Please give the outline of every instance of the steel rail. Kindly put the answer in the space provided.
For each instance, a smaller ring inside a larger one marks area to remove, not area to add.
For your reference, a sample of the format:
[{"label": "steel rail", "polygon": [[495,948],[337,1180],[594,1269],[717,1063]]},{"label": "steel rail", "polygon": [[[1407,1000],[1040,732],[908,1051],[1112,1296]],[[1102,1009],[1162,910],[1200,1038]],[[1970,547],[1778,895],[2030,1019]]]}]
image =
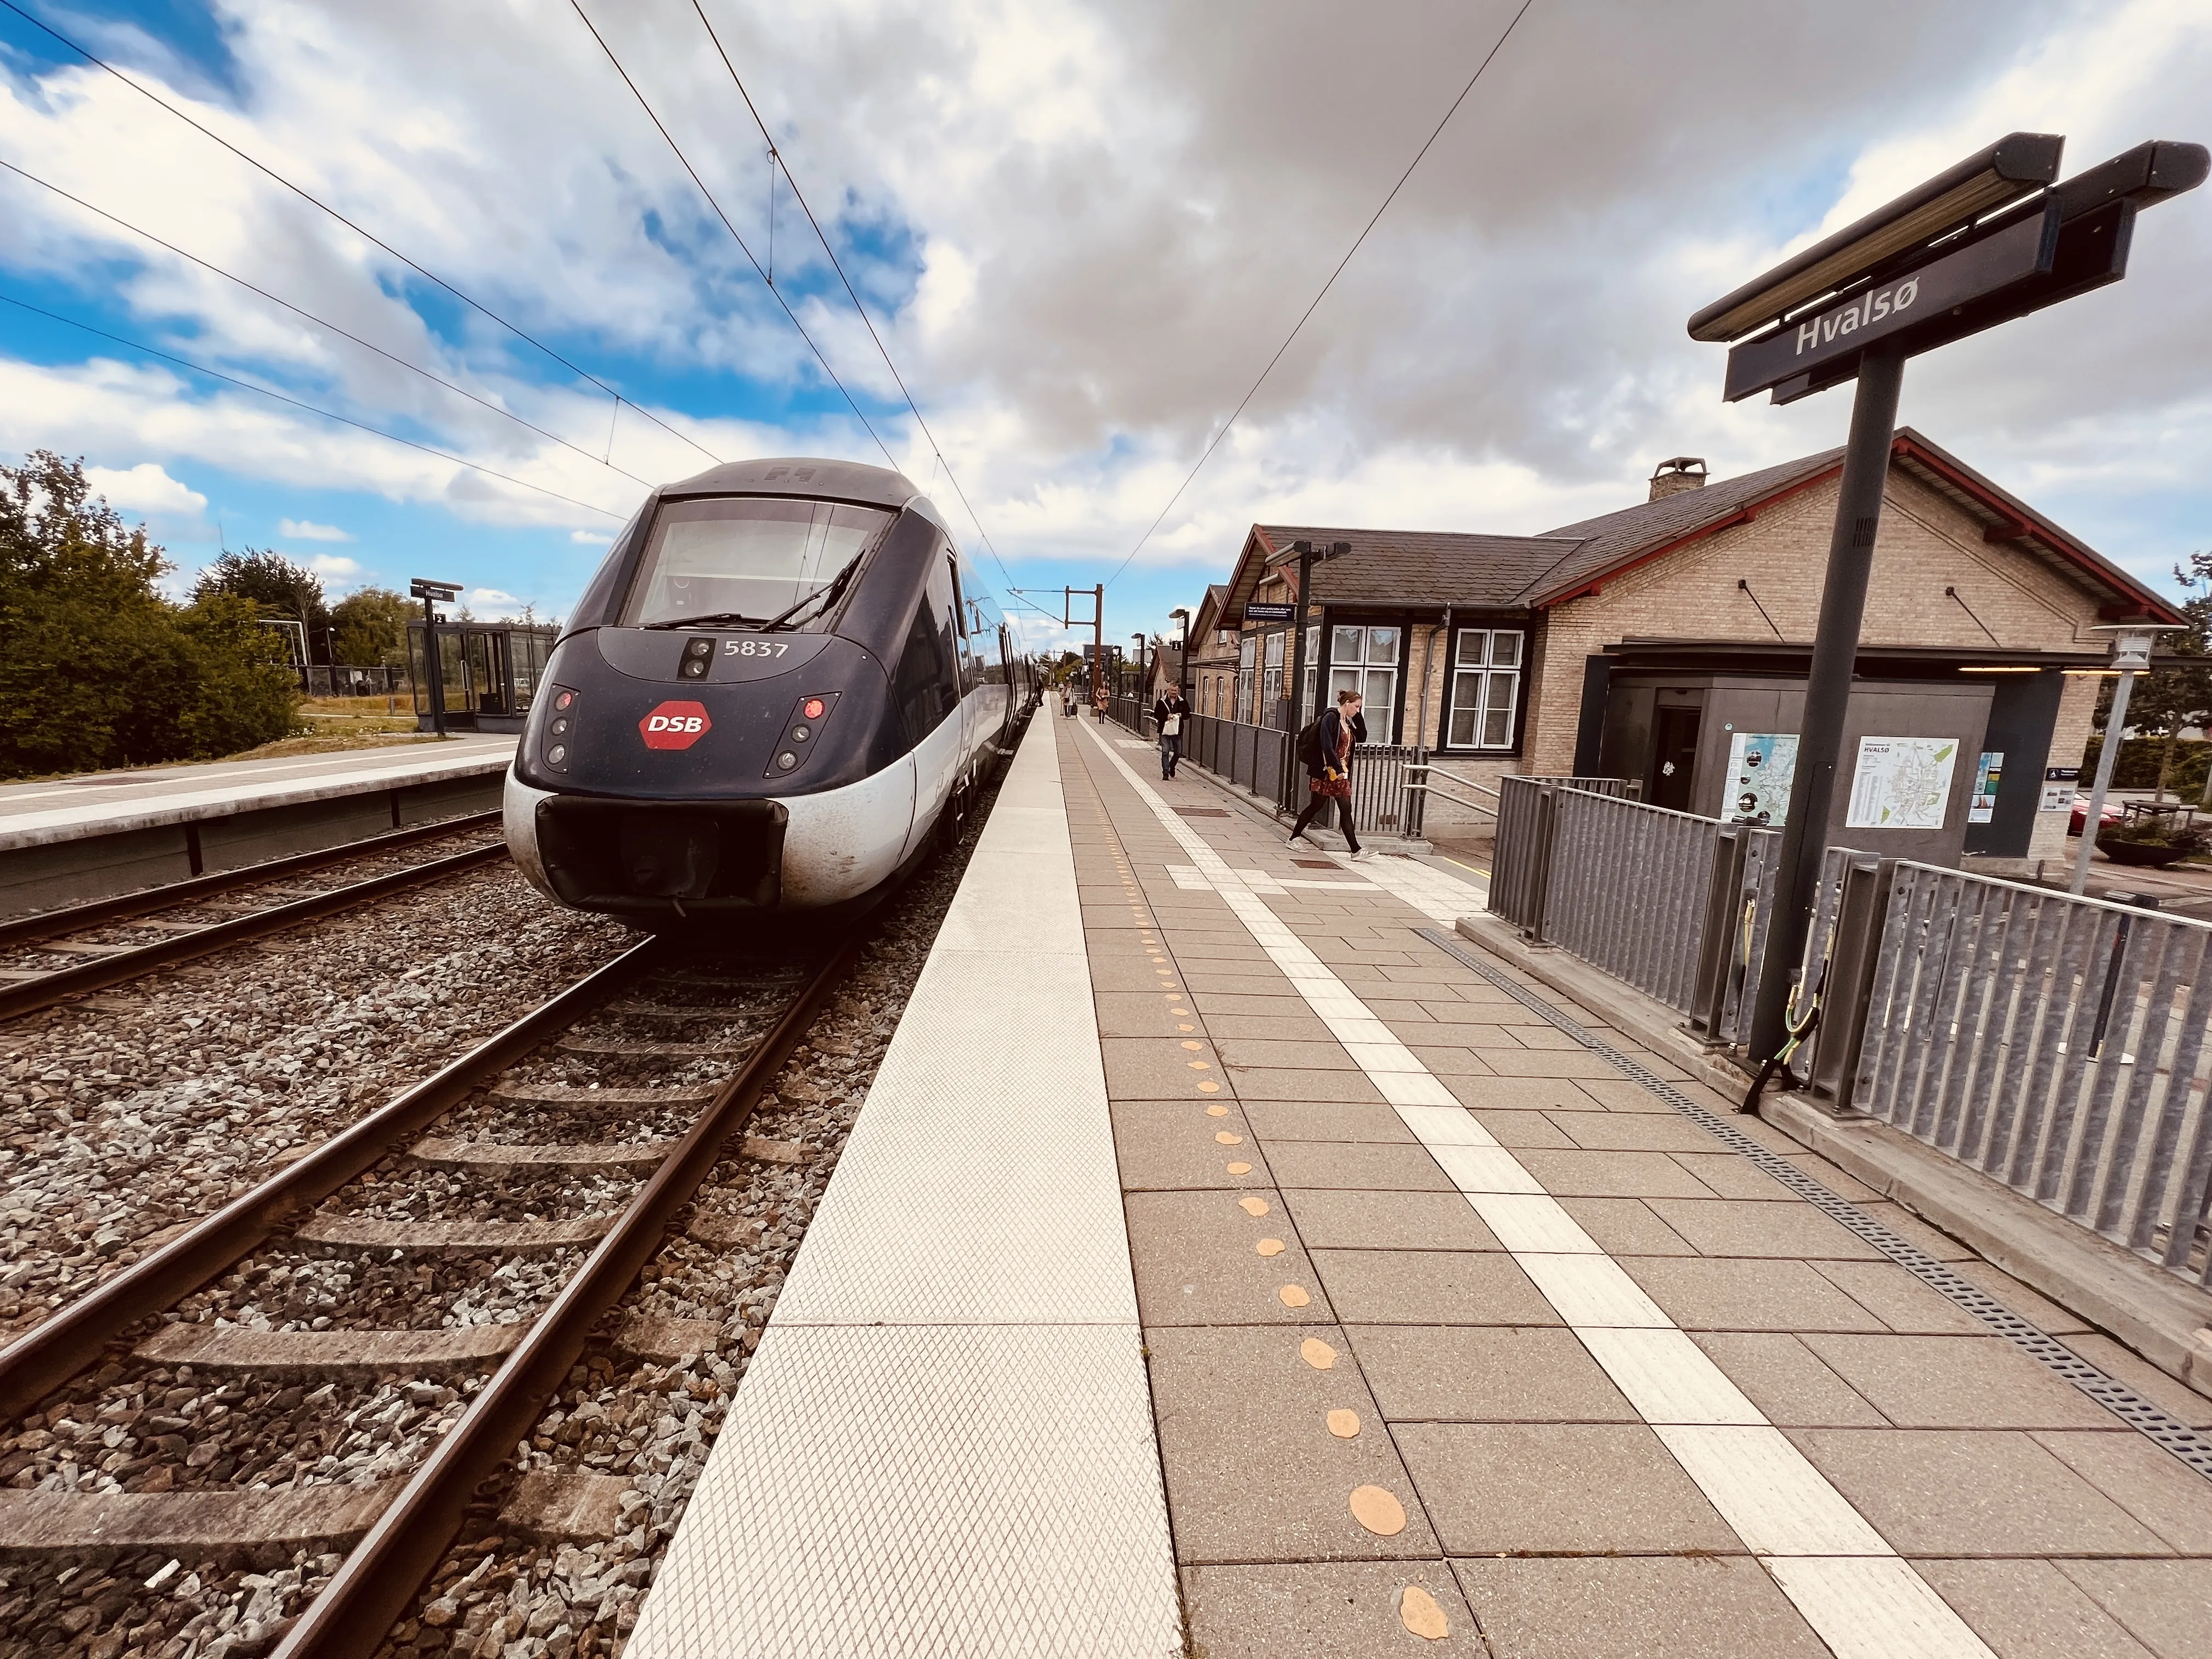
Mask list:
[{"label": "steel rail", "polygon": [[0,921],[0,948],[13,946],[191,902],[230,890],[430,840],[444,835],[488,827],[501,821],[501,811],[495,810],[386,832],[327,848],[288,856],[234,870],[205,874],[162,886]]},{"label": "steel rail", "polygon": [[91,959],[80,965],[0,988],[0,1021],[35,1012],[76,995],[98,990],[152,971],[323,917],[368,901],[509,855],[503,842],[388,873],[112,955]]},{"label": "steel rail", "polygon": [[617,1302],[660,1247],[667,1224],[721,1158],[725,1141],[741,1130],[763,1092],[811,1027],[823,1003],[843,983],[867,935],[857,927],[802,989],[772,1030],[715,1096],[599,1243],[356,1547],[319,1596],[300,1615],[271,1659],[371,1659],[444,1558],[478,1488],[509,1459],[580,1356],[600,1316]]},{"label": "steel rail", "polygon": [[331,1138],[285,1169],[58,1310],[0,1350],[0,1419],[12,1419],[94,1362],[136,1323],[205,1285],[263,1243],[293,1218],[357,1176],[487,1081],[574,1020],[639,969],[661,943],[651,938],[623,953]]}]

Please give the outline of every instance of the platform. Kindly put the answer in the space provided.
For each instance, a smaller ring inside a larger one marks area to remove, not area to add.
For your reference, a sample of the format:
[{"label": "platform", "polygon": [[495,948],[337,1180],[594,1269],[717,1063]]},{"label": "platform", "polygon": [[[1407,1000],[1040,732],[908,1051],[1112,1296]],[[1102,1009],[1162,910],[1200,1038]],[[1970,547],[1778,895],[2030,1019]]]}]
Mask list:
[{"label": "platform", "polygon": [[[1705,1117],[1727,1104],[1615,1029],[1443,931],[1480,893],[1433,865],[1297,852],[1198,779],[1162,784],[1152,759],[1089,722],[1037,720],[635,1632],[631,1655],[1174,1654],[1161,1598],[1178,1595],[1187,1650],[1216,1659],[1462,1656],[2192,1656],[2212,1644],[2212,1483],[1905,1265],[1930,1257],[2190,1425],[2212,1425],[2212,1406],[1756,1119]],[[1146,1456],[1129,1455],[1130,1335],[1142,1338]],[[1081,972],[1068,948],[1070,902],[1080,908]]]},{"label": "platform", "polygon": [[472,736],[434,744],[235,762],[172,765],[0,786],[0,916],[14,915],[314,850],[434,818],[495,807],[518,739],[509,736]]}]

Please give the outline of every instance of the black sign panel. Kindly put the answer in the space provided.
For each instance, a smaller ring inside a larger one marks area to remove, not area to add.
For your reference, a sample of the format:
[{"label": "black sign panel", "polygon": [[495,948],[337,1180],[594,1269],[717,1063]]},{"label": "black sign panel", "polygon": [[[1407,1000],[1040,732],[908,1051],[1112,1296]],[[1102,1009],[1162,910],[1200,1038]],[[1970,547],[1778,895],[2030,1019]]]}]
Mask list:
[{"label": "black sign panel", "polygon": [[1288,603],[1249,603],[1243,608],[1245,621],[1257,623],[1282,623],[1294,620],[1297,614],[1297,605]]},{"label": "black sign panel", "polygon": [[450,603],[458,599],[463,591],[460,585],[434,581],[424,579],[411,579],[410,593],[414,599]]},{"label": "black sign panel", "polygon": [[1909,334],[1907,351],[1923,350],[1941,340],[1920,340],[1921,325],[2049,274],[2058,246],[2059,207],[2055,201],[2039,212],[1912,270],[1896,275],[1767,336],[1736,347],[1729,354],[1723,398],[1734,402],[1802,376],[1817,384],[1832,383],[1821,371],[1843,360],[1854,364],[1865,346],[1896,335]]}]

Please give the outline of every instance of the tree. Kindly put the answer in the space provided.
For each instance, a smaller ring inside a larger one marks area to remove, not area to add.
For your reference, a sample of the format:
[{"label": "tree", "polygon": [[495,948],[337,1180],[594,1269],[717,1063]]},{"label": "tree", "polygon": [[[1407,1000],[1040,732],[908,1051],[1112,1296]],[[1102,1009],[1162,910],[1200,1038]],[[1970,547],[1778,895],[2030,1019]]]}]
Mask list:
[{"label": "tree", "polygon": [[[161,550],[90,492],[81,465],[41,449],[17,466],[0,465],[0,777],[85,770],[228,752],[282,736],[291,726],[290,676],[268,662],[273,640],[241,641],[238,626],[202,604],[184,610],[164,600],[155,584],[171,567]],[[243,628],[262,635],[247,614]]]},{"label": "tree", "polygon": [[196,602],[213,594],[229,594],[251,601],[262,617],[299,623],[309,660],[313,660],[313,643],[319,631],[330,626],[331,618],[320,578],[307,568],[274,550],[248,547],[238,552],[226,551],[198,574],[192,594]]},{"label": "tree", "polygon": [[408,621],[417,613],[416,605],[395,591],[372,586],[346,597],[330,609],[337,662],[356,665],[400,665],[406,661]]},{"label": "tree", "polygon": [[[2157,786],[2159,800],[2166,797],[2181,732],[2189,727],[2212,728],[2212,549],[2191,554],[2186,568],[2177,564],[2173,572],[2178,583],[2192,595],[2180,608],[2188,625],[2186,631],[2162,635],[2159,655],[2183,659],[2184,662],[2142,676],[2130,702],[2130,724],[2163,738]],[[2212,770],[2208,770],[2202,798],[2204,805],[2212,805]],[[2137,702],[2142,702],[2142,713],[2135,712]]]}]

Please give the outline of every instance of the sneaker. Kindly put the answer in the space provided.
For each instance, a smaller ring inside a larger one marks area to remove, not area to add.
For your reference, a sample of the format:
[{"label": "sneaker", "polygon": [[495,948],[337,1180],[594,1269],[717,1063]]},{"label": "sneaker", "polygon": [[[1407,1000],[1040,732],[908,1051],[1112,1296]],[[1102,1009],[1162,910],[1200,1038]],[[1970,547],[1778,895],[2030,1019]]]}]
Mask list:
[{"label": "sneaker", "polygon": [[1302,834],[1293,833],[1287,838],[1286,846],[1292,848],[1306,847],[1310,848],[1313,844],[1305,838]]},{"label": "sneaker", "polygon": [[1355,862],[1365,862],[1371,861],[1375,855],[1370,849],[1361,848],[1350,853],[1350,860]]}]

